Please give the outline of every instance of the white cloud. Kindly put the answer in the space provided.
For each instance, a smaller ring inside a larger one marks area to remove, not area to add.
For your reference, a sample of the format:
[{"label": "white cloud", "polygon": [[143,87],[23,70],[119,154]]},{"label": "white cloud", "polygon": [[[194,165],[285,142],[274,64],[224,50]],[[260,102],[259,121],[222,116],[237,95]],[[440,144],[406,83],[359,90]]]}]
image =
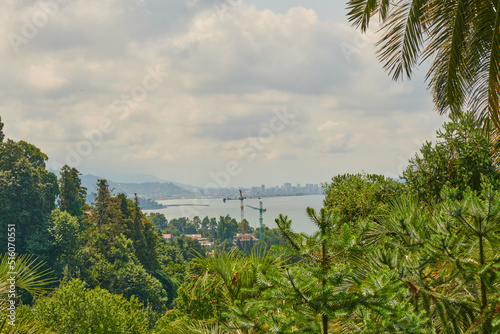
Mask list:
[{"label": "white cloud", "polygon": [[[202,184],[208,180],[208,170],[223,169],[228,160],[236,159],[245,165],[243,173],[234,182],[257,184],[295,175],[298,182],[309,183],[329,179],[334,173],[360,169],[376,172],[388,171],[399,163],[397,157],[415,149],[414,138],[429,136],[442,119],[432,113],[428,95],[415,82],[402,84],[393,82],[383,73],[370,44],[364,42],[352,28],[343,23],[321,20],[313,8],[297,7],[278,13],[234,1],[221,15],[212,4],[195,1],[74,0],[68,4],[15,53],[6,40],[0,41],[0,62],[10,65],[0,69],[0,114],[5,122],[7,136],[32,142],[57,161],[65,162],[70,149],[89,139],[85,134],[99,128],[104,119],[109,117],[113,130],[102,134],[102,140],[79,164],[78,168],[114,168],[124,172],[146,172],[187,183]],[[257,138],[273,117],[273,111],[285,107],[297,117],[276,133],[271,141],[260,146],[251,162],[237,149],[251,138]],[[2,7],[0,33],[22,30],[22,16],[33,12],[33,6],[11,3]],[[125,97],[142,85],[149,68],[161,64],[168,73],[154,89],[148,89],[145,98],[138,101]],[[124,113],[117,113],[114,101],[134,104]],[[356,50],[347,59],[341,48],[342,42],[353,46]]]},{"label": "white cloud", "polygon": [[319,131],[332,130],[339,126],[339,122],[327,121],[326,122],[319,126],[318,129]]}]

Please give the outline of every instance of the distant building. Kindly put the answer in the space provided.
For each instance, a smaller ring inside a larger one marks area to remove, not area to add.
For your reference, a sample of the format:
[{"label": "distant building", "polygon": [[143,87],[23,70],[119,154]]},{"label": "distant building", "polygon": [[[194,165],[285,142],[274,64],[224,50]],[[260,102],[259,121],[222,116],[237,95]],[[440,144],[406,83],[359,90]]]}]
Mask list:
[{"label": "distant building", "polygon": [[203,237],[202,236],[201,234],[186,234],[185,236],[193,239],[197,240]]},{"label": "distant building", "polygon": [[169,240],[172,239],[172,234],[162,234],[162,238],[165,239]]},{"label": "distant building", "polygon": [[252,234],[247,233],[243,234],[241,233],[237,233],[233,240],[235,244],[237,241],[244,242],[255,242],[259,240]]},{"label": "distant building", "polygon": [[213,244],[208,238],[203,238],[201,234],[186,234],[185,236],[193,239],[198,241],[200,244],[202,246],[206,248],[213,248],[214,245]]}]

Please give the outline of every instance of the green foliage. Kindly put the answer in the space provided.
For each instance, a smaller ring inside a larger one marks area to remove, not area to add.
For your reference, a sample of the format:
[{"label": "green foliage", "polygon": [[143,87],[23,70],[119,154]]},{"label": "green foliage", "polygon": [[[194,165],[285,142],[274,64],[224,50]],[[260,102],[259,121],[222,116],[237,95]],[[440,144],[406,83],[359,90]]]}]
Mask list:
[{"label": "green foliage", "polygon": [[112,215],[112,209],[111,194],[109,190],[109,186],[107,180],[99,179],[97,182],[97,195],[95,199],[96,201],[94,206],[95,208],[95,222],[99,229],[99,233],[102,233],[103,229],[103,225],[111,223]]},{"label": "green foliage", "polygon": [[176,244],[177,248],[180,252],[185,261],[189,261],[194,258],[201,254],[205,253],[203,248],[198,241],[186,236],[183,236],[175,238],[174,243]]},{"label": "green foliage", "polygon": [[[278,246],[284,243],[284,239],[283,239],[280,231],[279,228],[270,228],[263,224],[263,228],[264,232],[261,240],[257,243],[255,247],[260,247],[257,245],[262,244],[264,244],[267,249],[269,249],[274,245]],[[254,236],[260,238],[260,229],[256,229],[254,232]]]},{"label": "green foliage", "polygon": [[158,255],[156,253],[157,237],[151,222],[146,219],[140,208],[138,198],[136,193],[132,213],[133,225],[130,237],[133,241],[137,256],[142,265],[148,270],[154,270],[159,269]]},{"label": "green foliage", "polygon": [[166,294],[160,282],[146,271],[146,270],[140,263],[135,255],[132,241],[126,238],[122,235],[116,237],[111,242],[105,235],[97,234],[91,238],[91,242],[86,245],[82,254],[81,277],[92,287],[100,286],[108,290],[113,293],[122,294],[126,297],[136,296],[140,301],[146,305],[150,305],[155,311],[160,311],[164,310],[167,301]]},{"label": "green foliage", "polygon": [[4,126],[4,124],[1,120],[1,115],[0,117],[0,143],[3,142],[3,141],[5,137],[3,130]]},{"label": "green foliage", "polygon": [[373,224],[368,241],[380,245],[382,250],[372,255],[374,265],[393,268],[400,272],[400,279],[408,286],[407,297],[412,303],[417,315],[421,311],[425,312],[429,327],[442,332],[450,332],[491,333],[497,325],[493,319],[498,316],[498,290],[497,285],[499,256],[497,250],[500,245],[498,234],[500,230],[500,193],[493,190],[493,186],[487,182],[485,177],[479,194],[471,190],[464,191],[463,200],[459,200],[459,189],[446,187],[442,191],[443,201],[434,208],[424,209],[416,201],[406,198],[399,199],[393,202],[391,213],[378,224]]},{"label": "green foliage", "polygon": [[196,234],[197,232],[197,228],[195,225],[195,223],[190,221],[189,218],[184,217],[180,217],[180,218],[173,219],[169,222],[165,231],[166,232],[172,234],[176,236],[179,236],[183,234]]},{"label": "green foliage", "polygon": [[[162,284],[153,275],[160,267],[157,253],[158,243],[158,237],[153,230],[153,225],[145,217],[138,205],[137,198],[133,202],[123,194],[113,197],[110,192],[106,180],[99,180],[97,185],[98,193],[95,204],[92,210],[93,214],[85,219],[82,224],[87,227],[84,236],[84,245],[80,253],[81,264],[79,277],[83,279],[92,287],[101,286],[113,293],[122,294],[127,298],[134,296],[144,304],[152,308],[156,312],[163,312],[166,308],[168,299]],[[167,276],[161,278],[166,286],[170,283]]]},{"label": "green foliage", "polygon": [[156,229],[160,231],[164,230],[167,228],[168,222],[164,214],[153,212],[148,214],[147,213],[146,218],[150,221],[151,221]]},{"label": "green foliage", "polygon": [[354,222],[360,219],[376,218],[387,211],[387,204],[390,199],[395,196],[405,192],[405,186],[397,181],[387,178],[382,175],[372,174],[346,174],[333,177],[331,183],[323,185],[326,187],[324,204],[326,208],[339,211],[341,222],[349,221]]},{"label": "green foliage", "polygon": [[216,239],[216,235],[217,235],[216,231],[217,227],[217,221],[215,217],[210,218],[207,216],[202,220],[201,225],[199,232],[200,233],[202,234],[202,237],[208,237],[214,240]]},{"label": "green foliage", "polygon": [[56,334],[52,331],[41,324],[41,322],[37,318],[35,313],[27,306],[20,306],[16,308],[16,318],[13,326],[7,321],[11,320],[8,318],[6,313],[0,315],[0,333],[5,334]]},{"label": "green foliage", "polygon": [[[89,227],[87,230],[87,239],[96,249],[94,253],[104,251],[104,254],[108,254],[107,250],[112,247],[116,240],[120,240],[122,235],[132,241],[133,247],[132,251],[142,265],[147,270],[153,271],[159,269],[158,255],[156,251],[158,239],[151,222],[146,219],[139,206],[137,196],[133,202],[122,193],[114,197],[110,193],[108,184],[106,180],[98,180],[97,188],[98,192],[92,209],[93,215],[87,219]],[[94,242],[95,237],[99,239],[99,242]],[[102,237],[97,237],[96,233],[100,234]]]},{"label": "green foliage", "polygon": [[[48,172],[45,168],[45,163],[47,156],[34,146],[22,141],[17,143],[11,140],[0,143],[0,229],[6,232],[8,223],[15,225],[16,233],[16,252],[23,253],[44,254],[44,240],[50,213],[54,206],[55,198],[57,194],[57,182],[54,174]],[[5,253],[7,245],[7,233],[0,233],[0,251]]]},{"label": "green foliage", "polygon": [[216,232],[217,234],[217,238],[220,242],[227,241],[232,241],[239,229],[238,222],[234,219],[233,219],[228,215],[225,217],[221,216],[219,219]]},{"label": "green foliage", "polygon": [[67,165],[64,165],[61,170],[61,177],[59,181],[59,187],[60,191],[59,198],[59,207],[63,210],[74,216],[79,217],[83,214],[83,208],[85,204],[86,196],[86,188],[81,185],[81,181],[79,177],[82,174],[75,168],[71,168]]},{"label": "green foliage", "polygon": [[140,198],[139,201],[141,209],[146,210],[160,209],[165,208],[165,206],[161,204],[160,204],[154,200],[149,198]]},{"label": "green foliage", "polygon": [[178,290],[178,297],[175,302],[176,310],[166,315],[164,320],[159,322],[158,329],[162,329],[165,324],[173,321],[174,327],[187,325],[188,327],[199,321],[198,328],[202,325],[206,328],[217,327],[234,332],[252,329],[256,332],[268,332],[270,329],[265,320],[269,320],[265,313],[259,298],[262,297],[260,282],[264,274],[272,275],[279,268],[280,260],[261,249],[254,249],[248,258],[237,247],[228,252],[215,250],[213,256],[194,259],[189,274],[184,283]]},{"label": "green foliage", "polygon": [[457,189],[460,198],[467,187],[478,192],[481,188],[481,175],[485,176],[498,187],[498,182],[500,178],[495,161],[497,154],[492,152],[492,148],[487,136],[488,130],[483,131],[483,123],[474,120],[471,114],[465,114],[461,116],[451,116],[451,121],[444,124],[442,130],[437,130],[437,143],[426,142],[420,150],[420,154],[411,159],[407,168],[403,173],[403,178],[406,182],[410,192],[426,203],[433,204],[440,199],[441,190],[446,183]]},{"label": "green foliage", "polygon": [[271,279],[272,284],[278,288],[271,291],[271,297],[283,300],[285,304],[292,305],[303,304],[305,310],[295,310],[292,306],[290,309],[295,319],[300,319],[300,327],[305,326],[311,330],[319,330],[324,334],[328,333],[330,320],[340,312],[353,311],[359,305],[369,305],[373,310],[383,306],[377,292],[390,285],[394,286],[394,278],[390,277],[381,288],[361,296],[355,290],[360,289],[356,285],[361,285],[359,278],[355,279],[351,268],[344,264],[349,263],[356,264],[362,262],[363,254],[356,231],[342,219],[338,211],[332,211],[324,208],[317,214],[314,209],[308,208],[307,213],[312,222],[318,227],[318,232],[310,236],[293,232],[291,228],[291,221],[281,215],[276,221],[287,243],[287,247],[282,250],[304,261],[304,265],[286,268],[285,274]]},{"label": "green foliage", "polygon": [[173,277],[177,279],[181,279],[184,274],[185,270],[185,262],[184,253],[178,246],[177,242],[161,240],[157,247],[157,252],[159,256],[160,265],[169,277]]},{"label": "green foliage", "polygon": [[34,296],[39,296],[45,293],[49,285],[55,281],[50,276],[50,271],[43,268],[43,262],[38,261],[31,255],[18,255],[13,258],[9,257],[9,254],[4,254],[0,259],[0,313],[4,311],[8,300],[12,299],[7,295],[11,294],[10,290],[13,274],[11,273],[15,273],[15,280],[14,284],[16,288],[22,289]]},{"label": "green foliage", "polygon": [[147,316],[142,310],[142,305],[134,298],[128,300],[119,295],[115,295],[99,287],[91,290],[86,289],[84,283],[75,279],[58,288],[51,297],[42,298],[37,301],[35,311],[41,322],[47,327],[58,333],[103,334],[107,333],[111,334],[142,334],[147,332]]},{"label": "green foliage", "polygon": [[81,227],[76,217],[72,216],[67,212],[57,208],[52,211],[47,231],[49,235],[47,239],[48,247],[47,245],[48,251],[47,257],[49,262],[58,275],[61,275],[64,269],[70,270],[74,271],[78,264],[78,255],[83,242]]}]

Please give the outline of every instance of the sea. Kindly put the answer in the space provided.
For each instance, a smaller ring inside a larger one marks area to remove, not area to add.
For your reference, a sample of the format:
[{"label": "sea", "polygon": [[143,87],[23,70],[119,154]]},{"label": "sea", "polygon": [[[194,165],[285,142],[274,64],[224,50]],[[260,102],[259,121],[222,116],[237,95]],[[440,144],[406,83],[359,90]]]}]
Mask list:
[{"label": "sea", "polygon": [[[259,227],[259,210],[248,207],[247,205],[258,208],[262,200],[262,207],[267,210],[263,214],[263,223],[268,227],[273,228],[277,227],[275,220],[281,214],[288,217],[292,222],[291,227],[296,232],[311,234],[317,231],[317,227],[308,217],[306,213],[306,208],[311,207],[318,211],[323,207],[323,203],[324,195],[305,195],[301,196],[294,196],[266,197],[259,199],[244,199],[244,216],[251,226],[255,228]],[[218,199],[213,198],[209,199],[188,199],[160,200],[156,202],[167,206],[167,208],[151,210],[142,210],[146,213],[155,212],[163,213],[168,220],[183,217],[191,218],[198,216],[202,219],[207,215],[209,218],[229,215],[239,221],[241,218],[241,204],[239,200],[231,200],[224,203],[222,198]]]}]

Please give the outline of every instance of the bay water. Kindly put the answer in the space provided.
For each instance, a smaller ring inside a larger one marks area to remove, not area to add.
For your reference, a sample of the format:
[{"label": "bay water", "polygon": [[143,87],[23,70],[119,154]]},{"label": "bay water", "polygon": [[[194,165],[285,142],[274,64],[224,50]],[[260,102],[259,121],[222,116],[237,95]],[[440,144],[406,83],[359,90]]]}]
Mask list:
[{"label": "bay water", "polygon": [[[311,207],[318,211],[323,207],[323,203],[324,195],[306,195],[302,196],[294,196],[264,197],[260,199],[244,199],[244,217],[249,223],[251,227],[256,228],[259,226],[259,211],[248,207],[248,205],[259,208],[259,201],[262,201],[264,209],[268,209],[263,214],[263,223],[268,227],[273,228],[277,227],[275,220],[281,214],[286,215],[292,222],[292,229],[296,232],[303,232],[309,234],[315,233],[317,229],[313,222],[307,217],[306,208]],[[190,199],[160,200],[156,202],[167,206],[167,208],[151,210],[142,210],[146,213],[155,212],[163,213],[169,221],[175,218],[186,217],[192,220],[194,216],[199,216],[202,220],[206,215],[210,218],[229,215],[234,218],[239,222],[241,218],[240,200],[229,200],[224,203],[222,198],[215,199]]]}]

